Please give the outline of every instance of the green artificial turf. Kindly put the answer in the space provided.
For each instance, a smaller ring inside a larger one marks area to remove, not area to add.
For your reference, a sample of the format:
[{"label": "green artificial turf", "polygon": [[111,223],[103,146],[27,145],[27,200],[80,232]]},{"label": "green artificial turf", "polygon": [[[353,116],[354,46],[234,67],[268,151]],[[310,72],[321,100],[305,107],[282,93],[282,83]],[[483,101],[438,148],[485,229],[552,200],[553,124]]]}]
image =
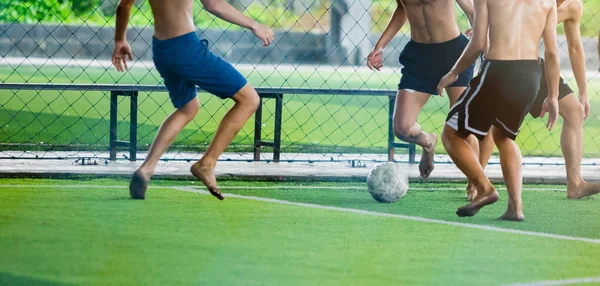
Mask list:
[{"label": "green artificial turf", "polygon": [[[192,181],[153,181],[145,201],[129,200],[125,180],[42,180],[4,179],[0,184],[0,285],[22,284],[79,285],[102,284],[289,285],[494,285],[510,283],[600,276],[600,244],[493,231],[402,219],[311,208],[229,197],[221,202],[210,196],[174,190],[174,186],[197,186]],[[235,182],[221,182],[224,192],[313,204],[405,215],[578,237],[600,239],[600,202],[596,199],[569,201],[565,199],[564,186],[548,186],[528,185],[524,188],[547,188],[551,191],[524,191],[526,221],[522,223],[502,222],[495,219],[504,210],[507,192],[501,191],[501,199],[496,205],[483,209],[476,217],[461,219],[454,215],[455,208],[466,203],[461,184],[411,184],[412,190],[400,201],[393,204],[378,204],[365,192],[363,183]],[[256,189],[256,187],[295,187],[291,189]],[[433,191],[438,188],[456,189],[451,191]],[[301,189],[299,185],[314,189]]]}]

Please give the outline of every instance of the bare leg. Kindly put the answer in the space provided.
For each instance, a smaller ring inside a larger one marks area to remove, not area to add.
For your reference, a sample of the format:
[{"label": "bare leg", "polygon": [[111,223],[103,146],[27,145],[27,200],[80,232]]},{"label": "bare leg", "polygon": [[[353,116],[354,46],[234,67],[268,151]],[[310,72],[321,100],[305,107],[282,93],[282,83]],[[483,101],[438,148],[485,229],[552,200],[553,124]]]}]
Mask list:
[{"label": "bare leg", "polygon": [[463,137],[462,137],[453,129],[447,125],[444,125],[444,129],[442,134],[444,146],[455,164],[467,177],[476,187],[479,191],[477,198],[472,201],[467,205],[460,208],[456,212],[458,216],[473,216],[484,206],[495,203],[498,199],[498,193],[484,173],[483,169],[479,163],[476,152],[470,146]]},{"label": "bare leg", "polygon": [[576,199],[589,196],[600,193],[600,184],[585,182],[581,175],[581,162],[583,154],[583,109],[581,105],[576,99],[574,94],[570,94],[559,101],[559,110],[560,114],[564,119],[561,135],[561,148],[565,161],[567,176],[567,197],[571,199]]},{"label": "bare leg", "polygon": [[[478,141],[479,153],[479,162],[484,170],[487,165],[490,157],[493,152],[494,147],[493,138],[491,134],[491,129],[487,136],[485,136],[483,140]],[[467,186],[467,199],[470,201],[474,199],[477,195],[477,190],[473,184],[470,181]]]},{"label": "bare leg", "polygon": [[184,106],[178,109],[168,116],[162,124],[152,144],[148,154],[144,162],[134,174],[130,184],[130,194],[133,199],[144,199],[148,183],[152,175],[161,156],[168,148],[183,128],[192,120],[199,110],[199,102],[197,98],[195,98]]},{"label": "bare leg", "polygon": [[[453,106],[466,89],[466,87],[450,87],[446,89],[450,102],[450,108]],[[467,143],[469,144],[474,151],[478,154],[479,150],[479,142],[475,136],[471,135],[466,138]],[[468,182],[467,189],[467,198],[470,202],[475,196],[477,191],[472,182]],[[485,165],[481,165],[484,167],[485,169]]]},{"label": "bare leg", "polygon": [[248,120],[256,110],[259,103],[259,99],[258,95],[252,86],[248,84],[232,97],[235,103],[224,117],[219,125],[214,138],[207,150],[199,161],[192,165],[190,171],[195,176],[204,184],[213,195],[222,200],[223,198],[218,188],[214,171],[218,158]]},{"label": "bare leg", "polygon": [[419,167],[422,178],[428,178],[434,168],[434,163],[435,149],[438,138],[436,134],[424,132],[416,121],[419,114],[423,107],[430,97],[430,95],[418,92],[411,93],[405,90],[399,90],[396,99],[395,111],[393,117],[393,127],[395,135],[401,140],[419,145],[423,148],[423,153]]},{"label": "bare leg", "polygon": [[522,211],[522,201],[521,197],[522,193],[522,157],[519,149],[516,143],[511,139],[505,136],[502,130],[492,126],[492,132],[494,140],[499,151],[500,161],[503,176],[508,192],[508,204],[507,211],[499,218],[504,220],[521,221],[525,218]]}]

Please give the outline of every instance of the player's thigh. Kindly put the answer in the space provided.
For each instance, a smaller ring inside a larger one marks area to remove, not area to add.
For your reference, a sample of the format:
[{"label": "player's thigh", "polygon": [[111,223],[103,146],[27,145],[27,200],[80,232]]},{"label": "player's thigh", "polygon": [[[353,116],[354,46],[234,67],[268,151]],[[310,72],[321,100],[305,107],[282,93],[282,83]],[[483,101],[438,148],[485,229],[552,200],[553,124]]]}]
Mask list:
[{"label": "player's thigh", "polygon": [[415,92],[404,90],[399,90],[397,94],[395,105],[394,114],[393,113],[394,124],[400,124],[412,126],[416,121],[422,109],[429,99],[430,95],[425,93],[419,92]]},{"label": "player's thigh", "polygon": [[467,88],[468,87],[450,87],[446,88],[447,95],[448,93],[450,107],[454,106],[454,105]]}]

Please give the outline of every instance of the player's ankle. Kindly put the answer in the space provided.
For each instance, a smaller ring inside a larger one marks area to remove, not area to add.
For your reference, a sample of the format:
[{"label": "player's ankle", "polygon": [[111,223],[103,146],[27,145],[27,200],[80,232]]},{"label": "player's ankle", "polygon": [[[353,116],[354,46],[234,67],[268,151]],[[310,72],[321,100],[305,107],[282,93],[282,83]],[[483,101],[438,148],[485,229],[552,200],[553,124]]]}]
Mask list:
[{"label": "player's ankle", "polygon": [[585,186],[586,182],[581,178],[577,178],[573,179],[569,178],[567,182],[567,191],[573,190],[579,190]]},{"label": "player's ankle", "polygon": [[139,173],[145,178],[149,179],[152,175],[154,172],[154,167],[148,166],[147,166],[141,165],[136,172]]},{"label": "player's ankle", "polygon": [[206,169],[214,169],[216,165],[217,160],[207,156],[204,156],[195,164],[194,165],[199,168]]}]

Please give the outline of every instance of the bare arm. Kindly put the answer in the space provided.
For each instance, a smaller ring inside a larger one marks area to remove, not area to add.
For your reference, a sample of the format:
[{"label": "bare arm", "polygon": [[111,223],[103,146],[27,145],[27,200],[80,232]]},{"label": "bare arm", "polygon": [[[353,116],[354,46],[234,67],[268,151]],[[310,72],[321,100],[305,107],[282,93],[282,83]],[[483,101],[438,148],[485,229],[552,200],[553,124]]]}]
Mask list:
[{"label": "bare arm", "polygon": [[126,32],[129,21],[130,16],[130,12],[135,0],[121,0],[117,6],[116,15],[115,41],[115,45],[112,57],[112,64],[116,67],[118,71],[122,72],[128,69],[127,62],[127,57],[129,60],[133,60],[133,57],[131,49],[126,39]]},{"label": "bare arm", "polygon": [[247,29],[251,29],[258,24],[256,21],[246,16],[232,6],[227,2],[223,0],[200,0],[206,10],[210,13],[228,22],[242,27]]},{"label": "bare arm", "polygon": [[543,33],[543,38],[545,49],[545,70],[546,74],[548,95],[545,101],[542,109],[541,116],[544,117],[546,112],[549,112],[549,117],[547,127],[551,131],[558,119],[558,100],[559,90],[560,68],[560,62],[556,37],[557,10],[556,3],[554,3],[547,17],[546,24]]},{"label": "bare arm", "polygon": [[488,17],[487,0],[474,0],[475,13],[473,31],[473,35],[471,40],[465,49],[463,53],[455,65],[450,72],[451,73],[457,76],[471,66],[485,50],[487,43],[489,25],[488,22]]},{"label": "bare arm", "polygon": [[380,70],[383,66],[383,50],[387,45],[400,30],[407,21],[407,17],[405,8],[400,0],[396,0],[397,4],[397,7],[392,16],[386,28],[382,34],[379,38],[372,52],[368,55],[367,60],[367,65],[372,71],[373,69]]},{"label": "bare arm", "polygon": [[600,58],[600,32],[599,30],[598,37],[598,48],[597,46],[598,51],[598,55]]},{"label": "bare arm", "polygon": [[580,33],[580,22],[583,10],[581,3],[575,5],[572,12],[573,17],[565,21],[564,25],[568,46],[569,55],[573,72],[578,86],[580,97],[587,97],[587,84],[586,79],[585,56]]},{"label": "bare arm", "polygon": [[224,0],[200,0],[206,10],[210,13],[225,21],[242,27],[251,30],[257,37],[263,41],[265,46],[267,46],[274,40],[274,33],[267,27],[246,16]]},{"label": "bare arm", "polygon": [[443,90],[449,86],[457,80],[460,74],[470,67],[485,50],[487,43],[488,31],[489,27],[488,21],[487,0],[475,0],[474,3],[475,12],[473,34],[471,40],[454,66],[449,73],[444,76],[440,81],[437,87],[438,92],[441,96],[443,94]]},{"label": "bare arm", "polygon": [[117,6],[116,13],[115,41],[126,41],[126,32],[130,17],[130,12],[135,0],[121,0]]},{"label": "bare arm", "polygon": [[473,27],[474,23],[474,17],[475,11],[474,7],[473,0],[456,0],[456,1],[465,14],[468,19],[470,26]]},{"label": "bare arm", "polygon": [[406,11],[401,1],[397,0],[397,7],[392,16],[387,26],[375,45],[375,49],[384,49],[387,45],[400,30],[404,25],[406,23],[407,19]]},{"label": "bare arm", "polygon": [[546,24],[543,34],[543,39],[545,50],[545,69],[547,81],[548,93],[549,91],[548,97],[554,98],[558,98],[559,90],[560,68],[560,62],[557,44],[556,33],[557,14],[556,5],[554,5],[547,17]]}]

